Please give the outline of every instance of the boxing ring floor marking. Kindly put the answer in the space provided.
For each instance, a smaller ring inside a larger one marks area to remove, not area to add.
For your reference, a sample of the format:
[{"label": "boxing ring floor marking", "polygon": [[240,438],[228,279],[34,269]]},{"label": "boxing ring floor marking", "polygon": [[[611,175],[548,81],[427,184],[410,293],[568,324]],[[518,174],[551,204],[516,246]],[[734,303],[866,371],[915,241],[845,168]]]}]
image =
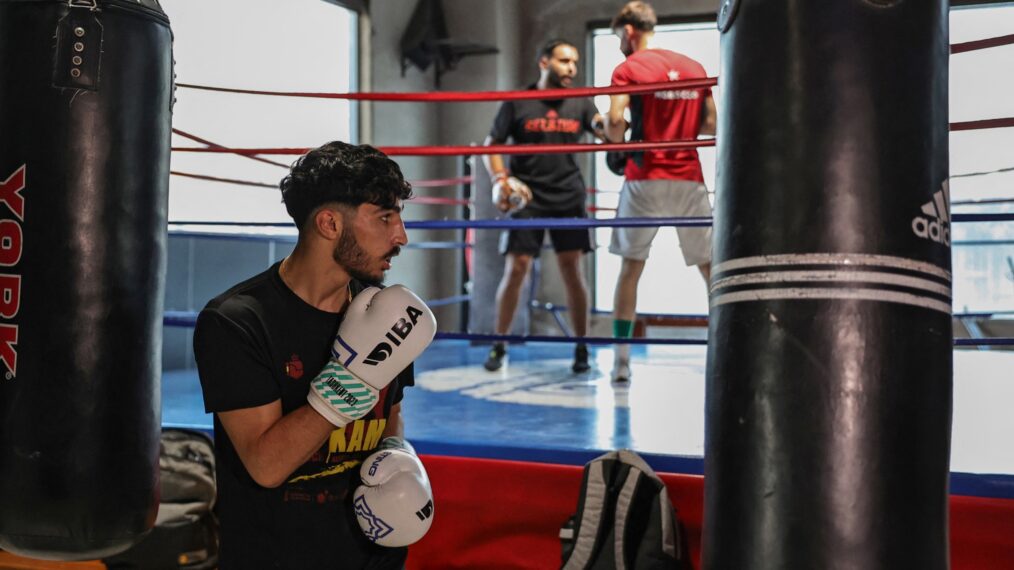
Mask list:
[{"label": "boxing ring floor marking", "polygon": [[[511,345],[505,369],[492,373],[481,368],[490,348],[457,341],[436,341],[416,363],[416,387],[408,390],[402,406],[408,438],[419,441],[420,452],[446,452],[580,464],[604,449],[631,448],[643,454],[696,458],[687,463],[689,472],[698,471],[704,447],[704,390],[705,346],[631,346],[633,380],[628,387],[613,385],[609,379],[613,347],[591,347],[593,370],[579,375],[570,372],[572,345],[561,344]],[[955,378],[951,468],[954,472],[1014,475],[1014,447],[1008,444],[1014,429],[1014,374],[1014,351],[983,351],[959,350],[954,353]],[[163,424],[211,430],[211,415],[205,414],[196,370],[165,371],[163,378]]]}]

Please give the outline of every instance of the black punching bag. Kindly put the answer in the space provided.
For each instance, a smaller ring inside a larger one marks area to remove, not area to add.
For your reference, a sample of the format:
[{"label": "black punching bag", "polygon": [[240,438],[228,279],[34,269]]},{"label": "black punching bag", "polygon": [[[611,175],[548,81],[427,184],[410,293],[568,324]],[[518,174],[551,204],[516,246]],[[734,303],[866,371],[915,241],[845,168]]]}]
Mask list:
[{"label": "black punching bag", "polygon": [[99,558],[128,548],[152,527],[158,504],[159,388],[172,82],[171,35],[167,19],[155,0],[0,0],[0,548],[29,557],[65,560]]},{"label": "black punching bag", "polygon": [[719,102],[718,164],[706,401],[704,569],[944,569],[949,566],[947,503],[952,391],[951,281],[948,181],[948,3],[944,0],[725,0],[720,9],[723,100]]}]

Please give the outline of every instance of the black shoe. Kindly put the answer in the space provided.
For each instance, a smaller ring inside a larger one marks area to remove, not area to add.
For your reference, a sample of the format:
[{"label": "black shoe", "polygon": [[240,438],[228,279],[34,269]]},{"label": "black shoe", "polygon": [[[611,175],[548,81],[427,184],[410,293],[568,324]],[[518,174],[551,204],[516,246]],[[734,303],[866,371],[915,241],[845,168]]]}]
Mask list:
[{"label": "black shoe", "polygon": [[495,343],[492,348],[487,359],[483,365],[486,370],[491,371],[499,370],[503,365],[503,360],[506,355],[506,349],[504,345],[500,343]]},{"label": "black shoe", "polygon": [[582,343],[575,346],[574,361],[572,367],[572,371],[575,373],[583,373],[589,371],[591,367],[588,361],[588,352],[587,345]]}]

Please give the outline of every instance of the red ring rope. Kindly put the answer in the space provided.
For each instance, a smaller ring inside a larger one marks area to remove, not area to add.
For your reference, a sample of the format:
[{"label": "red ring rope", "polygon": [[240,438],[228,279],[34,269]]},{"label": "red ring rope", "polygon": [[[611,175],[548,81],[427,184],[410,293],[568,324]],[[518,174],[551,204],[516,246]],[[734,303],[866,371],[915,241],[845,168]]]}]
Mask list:
[{"label": "red ring rope", "polygon": [[[615,143],[537,144],[518,145],[456,146],[389,146],[377,148],[389,156],[457,156],[503,154],[507,155],[528,154],[555,154],[609,151],[665,150],[674,149],[686,149],[715,146],[715,139],[709,139]],[[172,147],[173,152],[218,153],[229,153],[247,156],[262,155],[301,155],[309,152],[310,148],[226,148]],[[1014,127],[1014,117],[950,123],[950,131],[959,131]]]},{"label": "red ring rope", "polygon": [[[170,171],[171,175],[224,183],[265,188],[277,188],[278,185],[259,182],[219,177],[176,171]],[[409,181],[414,188],[436,187],[472,183],[474,179],[471,175],[452,179],[441,179]],[[472,204],[472,200],[429,196],[416,196],[411,199],[412,203],[422,205],[457,205],[466,206]],[[585,190],[589,194],[611,193],[616,195],[618,191],[605,191],[590,187]],[[589,206],[587,210],[591,212],[600,211],[615,211],[616,208]]]},{"label": "red ring rope", "polygon": [[988,119],[951,123],[950,128],[951,132],[960,131],[975,130],[997,128],[1004,128],[1014,126],[1014,117],[1006,118]]},{"label": "red ring rope", "polygon": [[[537,144],[515,145],[462,146],[396,146],[376,147],[389,156],[454,156],[504,154],[556,154],[607,151],[625,151],[687,149],[715,146],[715,138],[708,139],[614,143]],[[228,149],[189,147],[172,147],[173,152],[216,153],[230,153],[246,155],[300,155],[309,152],[310,148],[234,148]]]},{"label": "red ring rope", "polygon": [[718,84],[716,77],[669,82],[649,83],[637,85],[598,87],[581,87],[535,90],[459,92],[356,92],[336,93],[314,92],[293,92],[258,90],[205,86],[178,82],[177,87],[228,93],[275,96],[372,101],[423,102],[468,102],[559,99],[619,94],[638,94],[674,90],[706,89]]},{"label": "red ring rope", "polygon": [[429,196],[417,196],[410,199],[409,202],[413,204],[424,205],[458,205],[465,206],[470,205],[471,201],[463,199],[449,198]]},{"label": "red ring rope", "polygon": [[950,45],[950,54],[956,54],[989,48],[1007,45],[1014,44],[1014,34],[978,40],[954,44]]},{"label": "red ring rope", "polygon": [[[712,87],[718,84],[718,77],[670,82],[622,86],[567,88],[542,90],[489,91],[473,92],[353,92],[337,93],[315,92],[294,92],[217,87],[177,82],[176,87],[226,93],[292,97],[376,101],[425,102],[468,102],[522,100],[527,99],[556,99],[618,94],[637,94],[668,90],[701,89]],[[956,54],[1014,44],[1014,34],[952,44],[949,53]]]},{"label": "red ring rope", "polygon": [[[197,174],[178,171],[170,171],[171,175],[209,181],[226,183],[237,185],[277,189],[277,184],[271,184],[259,182]],[[424,205],[469,205],[471,201],[463,199],[428,196],[416,196],[410,199],[413,204]],[[444,180],[424,180],[419,182],[424,184],[433,183],[442,183],[440,184],[431,184],[431,186],[443,186]],[[470,182],[472,177],[462,177],[462,180]],[[409,182],[416,188],[418,184]]]},{"label": "red ring rope", "polygon": [[464,176],[453,178],[409,181],[413,188],[428,188],[454,186],[470,183],[474,181],[472,176]]},{"label": "red ring rope", "polygon": [[[173,133],[183,137],[208,146],[209,147],[220,149],[228,152],[228,148],[224,146],[202,138],[176,128],[172,128]],[[288,169],[290,166],[283,163],[273,161],[256,156],[249,155],[245,155],[246,157],[257,161],[282,167]]]},{"label": "red ring rope", "polygon": [[279,185],[259,182],[227,178],[218,177],[178,171],[170,171],[171,175],[209,181],[227,183],[235,185],[251,186],[256,187],[277,189]]}]

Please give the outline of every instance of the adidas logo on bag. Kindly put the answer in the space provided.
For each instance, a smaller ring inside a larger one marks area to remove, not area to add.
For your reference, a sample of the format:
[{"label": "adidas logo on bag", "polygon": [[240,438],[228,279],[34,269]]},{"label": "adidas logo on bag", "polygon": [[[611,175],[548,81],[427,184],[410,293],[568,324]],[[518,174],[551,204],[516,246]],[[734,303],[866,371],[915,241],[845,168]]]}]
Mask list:
[{"label": "adidas logo on bag", "polygon": [[916,236],[949,246],[950,245],[949,188],[948,180],[942,184],[942,189],[933,195],[933,199],[922,206],[921,211],[925,216],[920,215],[913,218],[911,224],[913,232]]}]

